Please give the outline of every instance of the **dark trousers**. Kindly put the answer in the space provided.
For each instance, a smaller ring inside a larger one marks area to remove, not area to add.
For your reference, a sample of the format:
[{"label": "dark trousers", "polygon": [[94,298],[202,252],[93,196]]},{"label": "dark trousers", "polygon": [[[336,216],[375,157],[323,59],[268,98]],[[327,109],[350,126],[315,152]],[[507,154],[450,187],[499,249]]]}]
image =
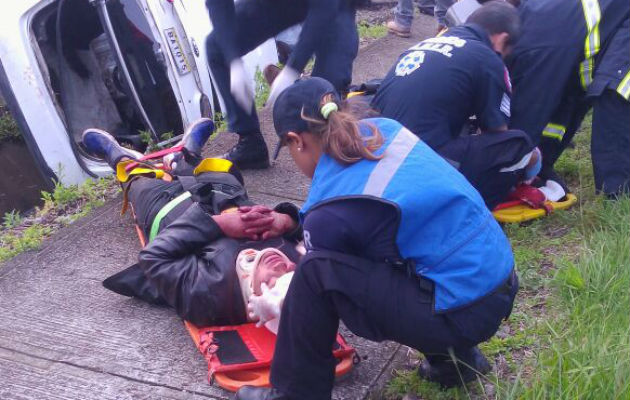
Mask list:
[{"label": "dark trousers", "polygon": [[[232,30],[239,56],[244,55],[284,30],[303,21],[306,17],[308,9],[306,1],[294,0],[242,0],[235,3],[235,25]],[[320,48],[315,50],[315,63],[312,75],[327,79],[339,90],[346,90],[351,81],[352,65],[358,51],[358,35],[355,22],[355,9],[348,5],[342,7],[326,31],[320,34],[325,37]],[[260,132],[259,120],[255,110],[243,110],[235,101],[230,90],[229,60],[224,54],[221,43],[223,39],[214,31],[206,42],[209,65],[213,79],[224,102],[230,131],[243,135]]]},{"label": "dark trousers", "polygon": [[520,168],[509,171],[500,171],[503,169],[515,165],[534,147],[528,135],[521,131],[512,130],[504,132],[490,133],[462,136],[449,142],[436,151],[455,166],[479,192],[490,210],[498,204],[505,200],[510,191],[524,177],[524,168]]},{"label": "dark trousers", "polygon": [[[153,221],[160,210],[170,201],[184,192],[181,184],[177,181],[168,182],[158,179],[143,177],[132,181],[128,192],[129,200],[133,207],[137,223],[148,239]],[[192,199],[186,199],[177,206],[162,219],[160,226],[165,227],[180,216],[192,203]]]},{"label": "dark trousers", "polygon": [[630,193],[630,103],[613,90],[606,90],[593,100],[593,107],[591,149],[595,184],[596,190],[610,196],[614,196],[623,193]]},{"label": "dark trousers", "polygon": [[570,98],[566,101],[561,113],[556,115],[553,121],[557,121],[567,127],[561,141],[552,138],[542,137],[540,145],[543,156],[543,171],[551,169],[562,153],[571,142],[591,106],[593,111],[592,120],[591,153],[596,191],[611,196],[629,192],[630,180],[630,103],[623,98],[615,90],[607,89],[597,96],[583,97],[575,100]]},{"label": "dark trousers", "polygon": [[554,114],[550,121],[565,127],[565,132],[560,140],[555,138],[545,136],[541,136],[539,145],[542,155],[543,177],[546,171],[551,170],[562,153],[570,144],[579,129],[584,118],[591,107],[590,102],[578,88],[574,88],[568,91],[563,98],[562,105]]},{"label": "dark trousers", "polygon": [[451,348],[460,360],[469,364],[473,347],[495,335],[502,320],[510,314],[518,285],[516,275],[493,293],[465,308],[441,314],[433,313],[433,291],[422,287],[417,278],[386,264],[377,264],[364,259],[331,252],[315,252],[306,255],[295,274],[284,302],[271,374],[272,385],[293,399],[330,399],[334,378],[335,360],[331,352],[340,320],[355,334],[373,341],[393,340],[421,351],[432,362],[443,360]]}]

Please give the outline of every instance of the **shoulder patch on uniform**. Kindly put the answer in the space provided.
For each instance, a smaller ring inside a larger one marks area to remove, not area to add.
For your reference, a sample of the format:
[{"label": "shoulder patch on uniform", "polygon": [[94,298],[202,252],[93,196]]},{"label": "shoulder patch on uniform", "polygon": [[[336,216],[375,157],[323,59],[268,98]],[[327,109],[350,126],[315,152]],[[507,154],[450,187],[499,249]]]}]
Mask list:
[{"label": "shoulder patch on uniform", "polygon": [[420,67],[424,61],[425,53],[422,51],[412,51],[406,55],[401,58],[398,63],[395,70],[396,76],[405,76],[410,74]]}]

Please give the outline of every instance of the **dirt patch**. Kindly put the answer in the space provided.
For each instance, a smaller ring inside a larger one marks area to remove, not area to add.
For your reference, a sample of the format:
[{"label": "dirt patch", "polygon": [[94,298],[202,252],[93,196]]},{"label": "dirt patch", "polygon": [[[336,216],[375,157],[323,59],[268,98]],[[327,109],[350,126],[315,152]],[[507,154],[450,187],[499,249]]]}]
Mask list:
[{"label": "dirt patch", "polygon": [[361,8],[357,10],[357,22],[364,22],[373,25],[384,24],[390,18],[392,13],[391,11],[397,4],[396,0],[391,2],[387,2],[371,3],[370,5]]}]

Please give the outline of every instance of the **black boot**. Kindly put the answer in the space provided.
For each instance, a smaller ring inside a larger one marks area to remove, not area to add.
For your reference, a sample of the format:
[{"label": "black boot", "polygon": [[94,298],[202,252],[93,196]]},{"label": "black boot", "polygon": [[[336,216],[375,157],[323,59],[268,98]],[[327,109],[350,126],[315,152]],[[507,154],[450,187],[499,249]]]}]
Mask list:
[{"label": "black boot", "polygon": [[234,400],[288,400],[290,398],[273,388],[266,388],[250,386],[243,386],[237,391],[235,395]]},{"label": "black boot", "polygon": [[478,348],[474,347],[465,358],[457,361],[457,367],[452,359],[447,357],[431,363],[425,358],[418,369],[418,373],[421,378],[437,383],[446,388],[463,385],[476,379],[477,374],[485,374],[492,369],[488,361]]},{"label": "black boot", "polygon": [[266,144],[260,132],[249,134],[241,135],[237,144],[226,154],[222,157],[231,161],[241,170],[248,169],[264,169],[269,167],[269,157]]}]

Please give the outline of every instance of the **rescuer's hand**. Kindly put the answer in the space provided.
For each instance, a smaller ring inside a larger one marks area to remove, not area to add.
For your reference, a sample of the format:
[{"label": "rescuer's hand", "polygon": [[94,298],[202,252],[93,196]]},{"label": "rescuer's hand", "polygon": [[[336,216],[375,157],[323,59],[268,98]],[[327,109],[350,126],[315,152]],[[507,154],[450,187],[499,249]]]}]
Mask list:
[{"label": "rescuer's hand", "polygon": [[273,106],[277,98],[283,90],[294,83],[298,79],[300,75],[297,71],[292,68],[285,66],[275,79],[271,87],[270,92],[266,105]]},{"label": "rescuer's hand", "polygon": [[230,67],[230,89],[233,96],[239,106],[250,115],[253,109],[254,90],[251,86],[250,79],[246,71],[242,60],[239,58],[231,62]]}]

